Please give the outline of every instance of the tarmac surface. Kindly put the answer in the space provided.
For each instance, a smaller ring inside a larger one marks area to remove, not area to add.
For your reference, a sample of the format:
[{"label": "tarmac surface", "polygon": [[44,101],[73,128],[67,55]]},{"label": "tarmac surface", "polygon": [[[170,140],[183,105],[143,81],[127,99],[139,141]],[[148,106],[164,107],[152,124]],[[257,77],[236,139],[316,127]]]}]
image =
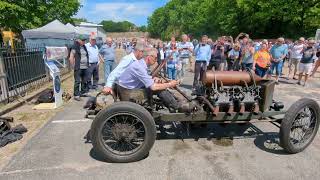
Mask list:
[{"label": "tarmac surface", "polygon": [[[85,137],[90,127],[92,119],[84,119],[85,112],[82,108],[86,100],[81,102],[73,101],[47,123],[9,163],[0,172],[0,180],[16,180],[21,179],[25,180],[64,179],[72,180],[93,179],[151,179],[155,180],[176,179],[186,180],[191,179],[255,179],[279,180],[298,179],[320,179],[320,139],[318,135],[310,146],[303,152],[292,155],[285,153],[278,144],[278,135],[279,129],[270,123],[257,123],[246,125],[228,125],[224,127],[216,124],[203,128],[192,130],[188,137],[185,133],[183,141],[179,135],[181,128],[175,129],[171,124],[167,124],[168,133],[159,135],[147,158],[137,162],[120,164],[105,162],[92,151],[92,145],[86,141]],[[302,97],[312,98],[320,102],[320,83],[319,78],[313,80],[306,88],[290,83],[296,83],[285,81],[275,88],[274,99],[283,101],[288,108],[293,102]],[[186,88],[191,86],[192,74],[188,73],[183,82]],[[233,139],[219,140],[219,137],[231,135],[232,133]]]}]

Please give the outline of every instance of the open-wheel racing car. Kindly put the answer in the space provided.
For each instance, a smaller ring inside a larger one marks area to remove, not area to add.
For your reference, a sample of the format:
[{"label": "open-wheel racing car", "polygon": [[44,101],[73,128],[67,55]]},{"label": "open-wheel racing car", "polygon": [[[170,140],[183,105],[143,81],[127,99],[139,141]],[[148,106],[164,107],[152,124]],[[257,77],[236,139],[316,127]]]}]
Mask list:
[{"label": "open-wheel racing car", "polygon": [[[96,115],[91,126],[91,138],[94,150],[103,158],[112,162],[130,162],[140,160],[147,156],[155,141],[157,136],[156,121],[180,121],[184,123],[240,123],[256,121],[269,121],[277,124],[280,128],[279,138],[281,147],[288,153],[297,153],[303,151],[313,140],[318,130],[319,125],[320,111],[319,105],[314,100],[305,98],[298,100],[285,111],[283,103],[272,100],[275,86],[275,81],[263,79],[250,72],[220,71],[207,71],[192,96],[188,96],[178,88],[176,88],[177,92],[189,103],[195,104],[195,108],[189,112],[178,112],[170,110],[164,106],[163,102],[158,98],[151,95],[144,96],[143,90],[139,90],[131,92],[124,92],[118,96],[130,96],[129,101],[116,101],[118,97],[114,97],[115,102],[105,108],[97,108],[88,112]],[[152,73],[159,77],[163,77],[159,72],[163,65],[159,65]]]}]

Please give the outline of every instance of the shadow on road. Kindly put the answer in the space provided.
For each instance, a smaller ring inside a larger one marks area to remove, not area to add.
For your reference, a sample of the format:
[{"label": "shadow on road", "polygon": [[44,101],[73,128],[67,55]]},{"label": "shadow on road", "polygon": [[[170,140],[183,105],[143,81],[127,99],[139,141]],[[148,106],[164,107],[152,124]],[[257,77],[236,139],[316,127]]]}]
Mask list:
[{"label": "shadow on road", "polygon": [[[236,124],[208,124],[196,125],[181,123],[159,122],[161,123],[157,123],[157,127],[158,131],[157,138],[158,141],[165,140],[179,140],[183,141],[186,139],[194,139],[194,142],[204,138],[218,146],[233,146],[233,140],[236,139],[254,138],[254,143],[257,148],[266,152],[281,155],[289,155],[279,146],[279,137],[278,132],[264,132],[254,125],[250,123]],[[92,148],[89,155],[94,159],[104,162],[111,163],[111,162],[102,157],[95,152]],[[84,137],[85,143],[91,143],[90,134],[89,130]]]}]

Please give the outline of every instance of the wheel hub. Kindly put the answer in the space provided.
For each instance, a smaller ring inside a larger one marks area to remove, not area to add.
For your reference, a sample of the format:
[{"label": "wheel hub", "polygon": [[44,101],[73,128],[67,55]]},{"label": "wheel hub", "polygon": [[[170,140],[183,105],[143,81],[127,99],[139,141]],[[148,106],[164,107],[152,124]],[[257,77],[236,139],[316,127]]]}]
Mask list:
[{"label": "wheel hub", "polygon": [[116,140],[121,141],[129,141],[137,137],[136,132],[136,131],[134,127],[128,124],[116,123],[111,129],[112,133],[114,136]]}]

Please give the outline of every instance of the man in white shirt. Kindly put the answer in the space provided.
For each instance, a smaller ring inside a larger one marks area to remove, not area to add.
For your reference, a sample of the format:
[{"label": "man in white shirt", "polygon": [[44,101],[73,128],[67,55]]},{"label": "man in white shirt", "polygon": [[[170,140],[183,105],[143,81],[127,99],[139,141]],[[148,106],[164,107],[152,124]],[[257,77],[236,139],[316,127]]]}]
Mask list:
[{"label": "man in white shirt", "polygon": [[[98,87],[99,75],[99,68],[98,63],[101,57],[99,54],[99,50],[97,45],[96,44],[96,36],[92,35],[91,37],[90,35],[90,41],[86,44],[85,45],[87,49],[89,57],[89,61],[88,76],[88,87],[91,89],[95,89]],[[91,80],[92,78],[92,82]]]},{"label": "man in white shirt", "polygon": [[191,55],[193,51],[194,47],[192,43],[189,41],[187,40],[189,39],[187,35],[185,34],[183,34],[182,37],[182,42],[178,43],[177,47],[179,52],[179,58],[181,62],[182,65],[181,74],[178,74],[179,78],[184,77],[184,74],[186,69],[186,65],[189,64]]},{"label": "man in white shirt", "polygon": [[305,39],[302,37],[300,37],[297,43],[292,46],[289,50],[290,54],[290,58],[288,66],[289,67],[289,71],[287,77],[288,80],[293,68],[291,67],[295,66],[294,67],[293,79],[296,79],[295,76],[297,72],[299,63],[302,57],[302,51],[304,47],[304,43]]}]

